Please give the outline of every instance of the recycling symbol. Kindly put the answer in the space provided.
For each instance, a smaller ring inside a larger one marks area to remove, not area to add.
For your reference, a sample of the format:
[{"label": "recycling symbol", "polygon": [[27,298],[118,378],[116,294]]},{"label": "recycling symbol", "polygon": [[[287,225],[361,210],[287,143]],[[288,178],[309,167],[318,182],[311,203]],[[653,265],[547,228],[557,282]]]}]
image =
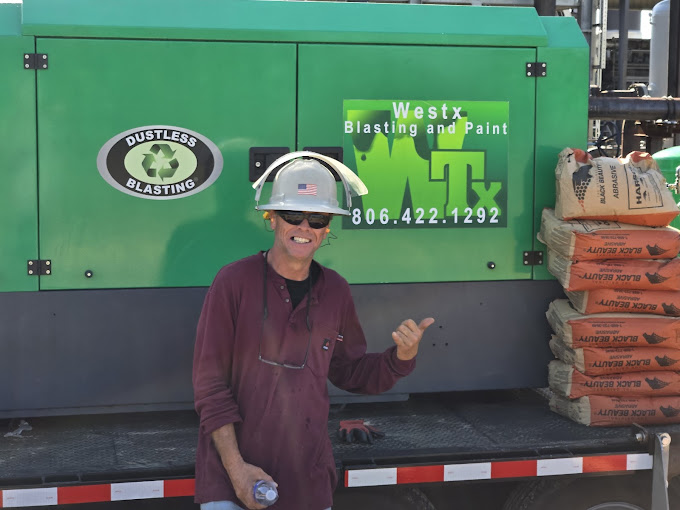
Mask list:
[{"label": "recycling symbol", "polygon": [[153,144],[150,149],[149,153],[144,154],[142,165],[146,173],[150,177],[158,177],[162,179],[172,178],[179,166],[178,161],[174,157],[176,151],[173,151],[169,144]]}]

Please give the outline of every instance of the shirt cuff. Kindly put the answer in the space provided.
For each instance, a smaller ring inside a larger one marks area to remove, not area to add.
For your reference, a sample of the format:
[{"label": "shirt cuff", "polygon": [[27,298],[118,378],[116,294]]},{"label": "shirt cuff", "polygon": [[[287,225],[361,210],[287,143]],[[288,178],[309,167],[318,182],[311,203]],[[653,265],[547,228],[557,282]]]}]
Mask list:
[{"label": "shirt cuff", "polygon": [[210,410],[204,409],[199,412],[200,422],[200,427],[205,434],[209,435],[216,430],[231,423],[235,424],[243,422],[237,407],[234,403],[232,406],[225,407],[221,406]]},{"label": "shirt cuff", "polygon": [[410,360],[400,360],[397,355],[397,346],[390,347],[391,351],[389,358],[391,370],[397,375],[401,377],[408,375],[414,370],[416,363],[416,356]]}]

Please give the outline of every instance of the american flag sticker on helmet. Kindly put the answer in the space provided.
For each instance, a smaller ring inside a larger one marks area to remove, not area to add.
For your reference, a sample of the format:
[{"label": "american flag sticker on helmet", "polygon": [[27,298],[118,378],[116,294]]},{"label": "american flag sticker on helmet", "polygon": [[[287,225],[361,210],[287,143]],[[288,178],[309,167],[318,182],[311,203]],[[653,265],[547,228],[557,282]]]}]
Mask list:
[{"label": "american flag sticker on helmet", "polygon": [[317,185],[315,184],[298,184],[298,195],[317,195]]}]

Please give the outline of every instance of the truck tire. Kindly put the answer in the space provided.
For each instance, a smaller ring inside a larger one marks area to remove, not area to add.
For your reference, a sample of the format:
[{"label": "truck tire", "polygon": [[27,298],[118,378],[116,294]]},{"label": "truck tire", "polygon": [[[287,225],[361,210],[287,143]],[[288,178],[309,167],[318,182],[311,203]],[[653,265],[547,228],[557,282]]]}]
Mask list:
[{"label": "truck tire", "polygon": [[[603,476],[599,477],[533,481],[519,485],[509,496],[502,510],[537,510],[549,508],[553,510],[649,510],[651,503],[651,475],[639,475]],[[673,491],[669,485],[669,497],[673,497]]]},{"label": "truck tire", "polygon": [[436,510],[425,494],[419,489],[415,487],[381,487],[379,488],[351,489],[336,493],[334,497],[333,510],[355,510],[358,508],[364,508],[374,510]]}]

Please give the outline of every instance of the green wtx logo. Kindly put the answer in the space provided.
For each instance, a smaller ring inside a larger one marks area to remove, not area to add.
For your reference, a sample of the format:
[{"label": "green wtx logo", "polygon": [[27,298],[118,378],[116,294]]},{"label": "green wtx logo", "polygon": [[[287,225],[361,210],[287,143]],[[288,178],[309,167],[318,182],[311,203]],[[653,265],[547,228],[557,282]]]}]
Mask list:
[{"label": "green wtx logo", "polygon": [[407,228],[506,227],[508,139],[508,106],[507,102],[391,101],[347,100],[345,104],[345,154],[353,154],[358,175],[367,186],[369,193],[353,203],[350,217],[343,219],[345,228]]}]

